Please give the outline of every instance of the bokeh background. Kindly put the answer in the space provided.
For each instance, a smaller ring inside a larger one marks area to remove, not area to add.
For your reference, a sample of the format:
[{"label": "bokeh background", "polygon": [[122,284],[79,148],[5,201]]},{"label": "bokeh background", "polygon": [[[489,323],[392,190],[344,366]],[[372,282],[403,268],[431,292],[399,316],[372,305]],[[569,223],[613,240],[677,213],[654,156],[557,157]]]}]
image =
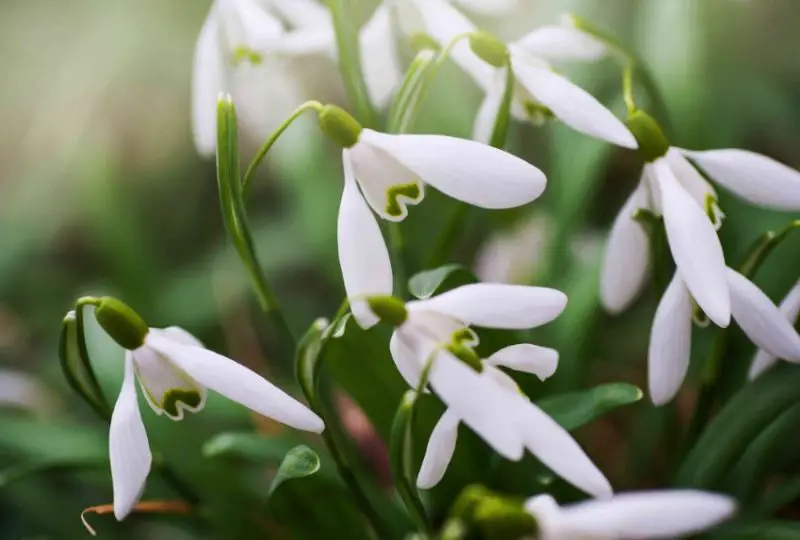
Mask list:
[{"label": "bokeh background", "polygon": [[[193,44],[209,8],[209,1],[2,0],[0,10],[0,368],[14,371],[0,378],[0,446],[0,494],[0,539],[83,538],[80,510],[112,500],[106,453],[107,428],[69,391],[59,371],[56,344],[61,318],[80,295],[111,294],[127,301],[154,326],[183,325],[213,347],[257,368],[270,347],[243,269],[225,236],[218,205],[214,163],[198,157],[192,143],[189,112]],[[512,17],[472,19],[504,38],[514,38],[571,10],[609,30],[641,54],[655,74],[668,106],[667,129],[675,145],[696,148],[740,147],[763,153],[800,168],[800,33],[800,4],[792,0],[614,0],[552,1],[522,0]],[[451,260],[475,268],[484,278],[554,285],[571,296],[567,313],[540,338],[561,350],[562,364],[547,392],[618,380],[643,385],[648,334],[656,299],[650,291],[627,314],[610,318],[597,308],[597,281],[604,234],[641,171],[637,156],[555,126],[512,126],[509,148],[544,169],[550,181],[544,198],[515,212],[471,212]],[[257,178],[250,209],[259,251],[296,334],[318,316],[334,314],[343,292],[336,256],[335,220],[342,183],[339,153],[307,122],[299,122],[279,144]],[[690,383],[668,411],[654,411],[645,401],[583,429],[578,435],[618,488],[660,485],[670,470],[670,445],[696,395]],[[144,411],[152,445],[231,516],[238,515],[241,491],[254,498],[266,488],[269,472],[256,467],[237,474],[201,454],[201,446],[218,431],[251,427],[253,419],[240,407],[212,398],[206,411],[177,424]],[[237,74],[236,97],[244,139],[242,161],[246,163],[264,136],[296,105],[309,98],[345,103],[335,67],[325,58],[269,60],[258,69],[244,68]],[[449,65],[430,94],[417,130],[468,136],[481,95],[468,78]],[[720,233],[730,262],[738,261],[762,231],[780,226],[793,216],[750,207],[722,192],[720,204],[729,217]],[[423,270],[436,256],[436,238],[456,206],[433,193],[404,224],[410,270]],[[188,520],[171,517],[135,517],[118,526],[109,515],[89,517],[102,536],[110,538],[195,538],[209,535]],[[792,238],[776,251],[755,281],[776,301],[788,291],[800,269],[800,238]],[[595,65],[566,71],[621,115],[619,68],[609,59]],[[348,401],[342,401],[344,417],[362,442],[366,466],[387,480],[384,446]],[[727,392],[740,386],[753,347],[737,334],[725,363]],[[111,399],[118,389],[121,360],[116,352],[99,353],[98,370]],[[293,390],[289,367],[266,357],[271,375]],[[17,478],[19,463],[54,463],[47,471]],[[154,475],[147,493],[152,498],[170,498],[170,492]],[[696,332],[694,359],[701,358],[709,343],[705,332]],[[280,427],[260,422],[260,430],[283,437]],[[19,380],[20,371],[35,379]]]}]

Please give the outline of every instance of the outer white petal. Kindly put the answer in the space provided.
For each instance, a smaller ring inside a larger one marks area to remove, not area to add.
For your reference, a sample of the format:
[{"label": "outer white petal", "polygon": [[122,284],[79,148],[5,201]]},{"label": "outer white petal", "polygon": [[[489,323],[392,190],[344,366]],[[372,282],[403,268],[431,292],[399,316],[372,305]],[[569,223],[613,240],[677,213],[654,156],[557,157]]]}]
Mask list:
[{"label": "outer white petal", "polygon": [[372,16],[362,28],[359,38],[361,50],[362,69],[370,99],[377,107],[382,109],[387,106],[393,93],[403,78],[403,72],[400,66],[393,27],[388,3],[384,2],[377,7]]},{"label": "outer white petal", "polygon": [[[339,211],[337,232],[339,259],[347,296],[352,299],[364,295],[392,295],[392,271],[388,251],[376,220],[362,196],[354,179],[349,154],[345,151],[343,157],[345,182]],[[378,322],[378,318],[372,313],[363,301],[352,301],[351,306],[354,316],[362,328],[369,328]]]},{"label": "outer white petal", "polygon": [[123,383],[111,419],[109,435],[109,448],[114,500],[114,513],[117,520],[123,520],[132,510],[142,494],[151,466],[152,458],[146,433],[137,402],[133,361],[130,352],[126,352]]},{"label": "outer white petal", "polygon": [[524,343],[506,347],[496,352],[486,359],[486,362],[493,366],[503,366],[514,370],[532,374],[544,381],[555,373],[558,365],[559,353],[553,349]]},{"label": "outer white petal", "polygon": [[272,8],[293,27],[299,29],[331,27],[332,23],[330,13],[324,6],[315,0],[270,0]]},{"label": "outer white petal", "polygon": [[525,58],[525,53],[511,46],[511,60],[515,75],[520,84],[538,101],[549,108],[557,118],[575,130],[626,148],[637,148],[637,142],[628,129],[616,116],[591,95],[565,78]]},{"label": "outer white petal", "polygon": [[545,26],[531,32],[515,42],[516,46],[528,53],[552,60],[572,60],[595,61],[606,55],[606,48],[602,43],[576,28],[563,26]]},{"label": "outer white petal", "polygon": [[[800,279],[798,281],[781,303],[779,307],[780,311],[790,323],[794,323],[797,319],[800,312]],[[748,374],[749,379],[753,380],[766,371],[777,362],[778,358],[763,349],[759,349],[755,355]]]},{"label": "outer white petal", "polygon": [[766,156],[749,151],[732,149],[705,151],[683,151],[694,161],[714,180],[740,197],[753,203],[783,210],[800,210],[800,172]]},{"label": "outer white petal", "polygon": [[540,287],[500,284],[479,283],[462,286],[429,299],[407,304],[409,311],[414,309],[433,311],[448,315],[466,324],[490,328],[515,329],[524,329],[536,327],[554,320],[565,309],[567,302],[567,296],[559,290]]},{"label": "outer white petal", "polygon": [[195,46],[192,80],[192,126],[194,142],[198,153],[205,157],[212,157],[215,153],[217,132],[216,128],[217,100],[220,92],[229,90],[225,85],[225,67],[222,56],[220,39],[217,19],[213,10],[204,24]]},{"label": "outer white petal", "polygon": [[242,48],[257,53],[265,53],[274,45],[283,32],[283,25],[278,19],[265,9],[255,0],[218,0],[217,7],[223,37],[227,44],[227,50],[233,60],[236,50]]},{"label": "outer white petal", "polygon": [[[444,47],[455,37],[461,34],[477,31],[475,25],[455,8],[444,0],[413,0],[417,7],[418,13],[422,20],[426,32],[440,43]],[[475,80],[482,89],[486,90],[491,83],[494,69],[479,58],[471,51],[467,40],[461,40],[452,49],[450,56],[457,65]]]},{"label": "outer white petal", "polygon": [[177,326],[173,326],[158,330],[166,337],[178,343],[186,345],[190,345],[198,347],[204,347],[203,343],[197,338],[189,332],[182,328]]},{"label": "outer white petal", "polygon": [[651,164],[651,168],[657,180],[661,196],[662,208],[668,243],[680,275],[695,300],[712,321],[720,327],[727,327],[730,321],[730,297],[726,274],[726,268],[722,248],[713,225],[708,217],[687,191],[680,186],[666,162],[662,159]]},{"label": "outer white petal", "polygon": [[478,111],[473,128],[473,132],[472,136],[473,140],[485,144],[489,144],[503,97],[505,86],[505,69],[500,69],[494,79],[487,91]]},{"label": "outer white petal", "polygon": [[430,489],[439,483],[443,477],[452,458],[457,442],[459,419],[449,408],[442,416],[435,426],[430,436],[424,457],[417,478],[417,487],[424,489]]},{"label": "outer white petal", "polygon": [[245,406],[258,413],[295,428],[319,433],[324,430],[324,423],[314,412],[248,368],[228,358],[207,349],[179,344],[151,332],[145,340],[148,345],[173,362],[199,383]]},{"label": "outer white petal", "polygon": [[604,501],[588,501],[537,515],[543,528],[542,540],[570,540],[578,538],[629,539],[668,539],[703,531],[729,518],[737,507],[731,498],[707,492],[686,490],[682,491],[672,491],[625,493]]},{"label": "outer white petal", "polygon": [[553,419],[520,393],[508,393],[517,410],[515,414],[526,446],[541,462],[562,478],[594,497],[610,497],[613,491],[608,481],[569,433]]},{"label": "outer white petal", "polygon": [[534,166],[511,154],[478,142],[441,135],[389,135],[365,129],[361,136],[361,141],[382,149],[415,174],[424,182],[452,197],[476,206],[493,209],[511,208],[524,205],[538,198],[545,188],[546,179],[543,173]]},{"label": "outer white petal", "polygon": [[676,272],[659,303],[651,330],[648,357],[648,379],[650,395],[654,404],[658,406],[668,403],[677,393],[685,378],[690,361],[692,326],[692,312],[693,306],[689,292],[678,273]]},{"label": "outer white petal", "polygon": [[775,356],[793,362],[800,362],[800,337],[786,317],[770,299],[754,284],[742,275],[734,270],[728,268],[728,279],[731,291],[732,311],[736,321],[751,341],[757,345]]},{"label": "outer white petal", "polygon": [[602,268],[600,297],[603,307],[611,314],[620,313],[630,305],[640,292],[646,280],[650,262],[650,249],[649,238],[640,224],[632,218],[636,210],[648,208],[646,191],[643,180],[628,199],[613,223],[609,236]]},{"label": "outer white petal", "polygon": [[286,33],[274,45],[271,52],[292,56],[302,56],[322,54],[333,56],[335,53],[334,35],[331,27],[311,27],[291,31]]},{"label": "outer white petal", "polygon": [[716,192],[714,188],[681,153],[677,148],[670,148],[665,157],[666,161],[679,183],[695,200],[699,204],[701,208],[705,209],[707,196],[710,195],[717,199]]},{"label": "outer white petal", "polygon": [[419,345],[415,341],[412,335],[406,332],[400,331],[394,331],[390,339],[390,352],[397,368],[403,378],[410,387],[414,389],[418,387],[423,367],[421,363],[421,354],[418,349]]},{"label": "outer white petal", "polygon": [[446,351],[440,350],[430,372],[430,384],[436,393],[453,413],[501,455],[508,459],[516,461],[522,458],[524,450],[522,441],[513,417],[507,416],[501,408],[506,403],[508,391],[501,388],[487,378],[483,378],[476,372]]}]

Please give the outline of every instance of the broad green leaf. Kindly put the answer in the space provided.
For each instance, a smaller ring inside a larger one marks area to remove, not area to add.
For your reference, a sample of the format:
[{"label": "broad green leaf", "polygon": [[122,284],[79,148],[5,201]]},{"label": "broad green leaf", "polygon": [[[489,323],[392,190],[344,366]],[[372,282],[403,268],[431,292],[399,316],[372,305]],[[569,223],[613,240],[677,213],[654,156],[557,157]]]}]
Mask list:
[{"label": "broad green leaf", "polygon": [[735,394],[706,428],[695,445],[691,450],[680,468],[677,478],[677,485],[699,488],[712,488],[718,485],[731,470],[736,461],[742,456],[749,444],[781,414],[800,400],[800,369],[793,365],[783,364],[777,366],[770,371]]},{"label": "broad green leaf", "polygon": [[295,447],[288,452],[281,463],[269,491],[271,496],[285,482],[295,479],[308,477],[316,473],[320,468],[320,461],[318,455],[312,450],[306,446],[302,445]]},{"label": "broad green leaf", "polygon": [[536,404],[566,429],[573,430],[587,424],[606,413],[619,407],[637,402],[642,398],[643,394],[639,388],[633,385],[625,383],[609,383],[588,390],[557,395],[539,400]]},{"label": "broad green leaf", "polygon": [[279,462],[292,449],[297,446],[297,438],[282,435],[276,436],[268,436],[251,432],[243,432],[241,433],[222,433],[212,438],[205,443],[202,448],[203,455],[210,458],[218,458],[239,459],[258,463],[265,462]]},{"label": "broad green leaf", "polygon": [[410,294],[419,299],[427,299],[434,295],[459,286],[476,282],[477,280],[471,271],[458,264],[449,264],[432,269],[420,272],[409,278],[408,287]]}]

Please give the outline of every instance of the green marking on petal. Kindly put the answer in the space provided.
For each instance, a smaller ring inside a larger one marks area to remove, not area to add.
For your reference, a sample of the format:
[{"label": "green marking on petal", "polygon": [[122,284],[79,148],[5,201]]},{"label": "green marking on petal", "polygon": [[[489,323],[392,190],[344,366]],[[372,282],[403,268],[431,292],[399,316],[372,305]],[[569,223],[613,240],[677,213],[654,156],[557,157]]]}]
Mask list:
[{"label": "green marking on petal", "polygon": [[475,371],[481,373],[483,369],[482,362],[476,353],[472,348],[460,343],[451,343],[445,348],[453,355]]},{"label": "green marking on petal", "polygon": [[183,412],[179,410],[178,404],[183,403],[186,409],[196,409],[202,402],[202,397],[198,391],[173,388],[164,393],[162,397],[162,402],[161,407],[169,417],[180,418]]},{"label": "green marking on petal", "polygon": [[715,196],[707,192],[704,203],[704,208],[716,231],[720,229],[726,216],[719,205]]},{"label": "green marking on petal", "polygon": [[692,317],[694,323],[699,327],[704,328],[709,326],[710,320],[706,314],[694,300],[692,299],[693,304]]},{"label": "green marking on petal", "polygon": [[404,218],[407,214],[407,204],[416,204],[422,200],[423,195],[423,191],[419,182],[415,181],[410,183],[394,185],[389,188],[386,195],[387,201],[385,210],[388,215],[397,218]]},{"label": "green marking on petal", "polygon": [[480,341],[476,333],[468,327],[463,327],[452,334],[452,344],[461,345],[470,347],[474,347],[478,345]]},{"label": "green marking on petal", "polygon": [[233,51],[231,55],[231,61],[234,66],[238,66],[245,62],[248,62],[253,65],[260,65],[263,61],[263,55],[260,53],[245,46],[238,46]]},{"label": "green marking on petal", "polygon": [[532,101],[524,101],[523,106],[531,122],[537,125],[541,125],[547,120],[552,120],[556,118],[551,109],[539,103]]}]

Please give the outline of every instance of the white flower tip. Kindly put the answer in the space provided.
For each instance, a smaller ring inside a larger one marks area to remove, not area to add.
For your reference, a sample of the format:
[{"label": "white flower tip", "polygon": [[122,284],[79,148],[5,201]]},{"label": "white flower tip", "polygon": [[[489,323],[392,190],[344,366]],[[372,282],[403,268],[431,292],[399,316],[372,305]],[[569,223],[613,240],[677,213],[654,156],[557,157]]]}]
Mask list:
[{"label": "white flower tip", "polygon": [[723,297],[710,306],[700,306],[712,322],[721,328],[726,328],[729,326],[731,318],[731,306],[729,297]]},{"label": "white flower tip", "polygon": [[304,430],[319,434],[325,430],[325,425],[323,420],[315,413],[311,412],[309,418],[307,422],[307,426]]},{"label": "white flower tip", "polygon": [[675,397],[679,389],[680,388],[668,389],[664,385],[658,384],[654,381],[650,381],[649,392],[651,400],[654,406],[659,407],[666,405]]}]

